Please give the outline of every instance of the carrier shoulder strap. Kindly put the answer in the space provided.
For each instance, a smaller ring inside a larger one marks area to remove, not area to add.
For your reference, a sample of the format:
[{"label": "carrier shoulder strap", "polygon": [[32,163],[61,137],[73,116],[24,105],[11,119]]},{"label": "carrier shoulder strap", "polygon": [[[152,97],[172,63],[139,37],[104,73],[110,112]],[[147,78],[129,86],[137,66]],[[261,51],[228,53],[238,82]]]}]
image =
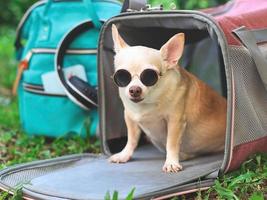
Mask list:
[{"label": "carrier shoulder strap", "polygon": [[247,48],[251,55],[254,61],[260,77],[263,83],[266,90],[267,90],[267,61],[258,46],[257,43],[263,42],[267,42],[267,29],[252,30],[248,30],[245,26],[240,27],[240,28],[233,30],[233,32],[246,48]]}]

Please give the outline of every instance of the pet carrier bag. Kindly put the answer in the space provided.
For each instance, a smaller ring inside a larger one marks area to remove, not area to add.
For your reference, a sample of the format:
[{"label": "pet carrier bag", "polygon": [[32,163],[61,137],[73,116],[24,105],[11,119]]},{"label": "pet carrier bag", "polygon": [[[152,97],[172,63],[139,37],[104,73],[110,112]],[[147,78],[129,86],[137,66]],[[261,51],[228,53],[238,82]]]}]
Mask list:
[{"label": "pet carrier bag", "polygon": [[[121,9],[121,3],[113,0],[83,0],[79,1],[69,0],[48,0],[46,1],[39,1],[32,6],[26,13],[18,26],[16,42],[17,58],[21,61],[19,66],[18,75],[14,85],[19,85],[18,89],[20,118],[22,126],[25,132],[32,135],[35,134],[57,137],[70,133],[85,135],[89,132],[95,135],[98,124],[97,103],[96,99],[97,75],[97,67],[96,63],[97,45],[100,28],[107,19],[119,13]],[[66,58],[64,61],[65,70],[64,72],[65,76],[75,76],[81,79],[91,85],[90,90],[93,95],[92,103],[85,100],[78,101],[66,90],[62,87],[55,71],[54,60],[57,47],[64,36],[73,28],[84,21],[88,21],[88,30],[78,37],[66,51]],[[71,100],[76,100],[74,104]],[[13,91],[16,92],[16,86]]]},{"label": "pet carrier bag", "polygon": [[[208,13],[193,11],[159,11],[147,7],[140,12],[135,11],[123,13],[111,19],[104,24],[100,35],[98,60],[100,119],[100,130],[102,150],[102,155],[85,154],[68,156],[42,161],[38,161],[5,169],[0,173],[1,188],[8,191],[23,183],[23,194],[30,199],[103,199],[107,191],[118,190],[120,198],[125,198],[130,191],[135,188],[134,198],[139,199],[165,199],[178,195],[206,189],[212,185],[219,174],[223,174],[235,169],[253,152],[267,152],[267,70],[266,66],[267,46],[267,1],[259,0],[256,5],[252,0],[240,0],[231,2],[222,7],[206,10]],[[227,124],[225,146],[224,152],[217,154],[203,156],[182,162],[183,170],[177,173],[166,174],[161,171],[166,156],[150,144],[143,140],[135,152],[132,160],[124,164],[114,164],[107,162],[108,155],[118,152],[125,146],[127,133],[123,118],[123,107],[118,95],[118,89],[112,82],[110,76],[114,73],[113,61],[114,53],[111,32],[112,23],[117,26],[121,35],[129,45],[143,45],[159,49],[172,35],[184,31],[186,38],[186,45],[181,65],[202,79],[227,98]]]}]

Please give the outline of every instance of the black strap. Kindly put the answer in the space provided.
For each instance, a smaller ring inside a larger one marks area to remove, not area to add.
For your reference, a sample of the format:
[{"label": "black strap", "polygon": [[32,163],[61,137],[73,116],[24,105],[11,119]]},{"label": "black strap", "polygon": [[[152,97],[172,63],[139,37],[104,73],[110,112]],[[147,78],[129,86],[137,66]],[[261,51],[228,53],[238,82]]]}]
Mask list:
[{"label": "black strap", "polygon": [[144,8],[145,8],[145,7],[147,4],[147,0],[124,0],[124,1],[121,12],[127,12],[128,8],[130,10],[139,11]]},{"label": "black strap", "polygon": [[90,108],[94,107],[94,105],[89,103],[85,98],[80,95],[74,90],[70,87],[65,79],[63,68],[64,54],[65,56],[66,52],[73,40],[83,33],[94,27],[92,21],[86,21],[81,23],[66,34],[62,41],[60,43],[57,50],[55,57],[55,65],[58,76],[66,91],[69,94],[88,108]]},{"label": "black strap", "polygon": [[[236,36],[249,51],[256,65],[257,70],[266,90],[267,90],[267,61],[259,48],[257,44],[259,42],[267,41],[267,29],[253,30],[249,30],[245,27],[243,26],[239,28],[232,31]],[[265,40],[262,39],[265,38]]]}]

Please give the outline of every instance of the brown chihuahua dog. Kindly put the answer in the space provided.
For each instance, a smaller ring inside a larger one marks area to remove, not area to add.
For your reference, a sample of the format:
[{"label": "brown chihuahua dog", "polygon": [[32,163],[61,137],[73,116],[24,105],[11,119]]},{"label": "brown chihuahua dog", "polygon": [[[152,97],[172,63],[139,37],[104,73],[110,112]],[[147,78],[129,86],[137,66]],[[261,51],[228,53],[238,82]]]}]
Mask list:
[{"label": "brown chihuahua dog", "polygon": [[115,68],[115,72],[113,76],[114,81],[119,88],[119,94],[125,108],[124,112],[126,125],[128,132],[128,140],[126,145],[122,151],[110,157],[108,161],[116,163],[125,163],[130,159],[137,145],[142,130],[155,146],[166,153],[166,160],[162,169],[166,172],[177,172],[182,169],[179,160],[189,159],[202,154],[218,152],[224,150],[224,145],[226,125],[226,113],[227,107],[225,98],[216,93],[213,89],[177,64],[182,55],[184,47],[184,34],[180,33],[175,35],[171,38],[158,50],[142,46],[135,46],[129,47],[119,34],[115,24],[112,27],[112,35],[116,54],[114,60]]}]

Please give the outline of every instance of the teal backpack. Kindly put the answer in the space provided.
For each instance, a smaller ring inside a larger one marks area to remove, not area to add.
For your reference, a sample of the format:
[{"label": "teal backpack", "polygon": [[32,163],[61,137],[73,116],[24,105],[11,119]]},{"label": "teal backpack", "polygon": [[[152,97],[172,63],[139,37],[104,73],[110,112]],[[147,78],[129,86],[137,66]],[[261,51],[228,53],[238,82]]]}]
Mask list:
[{"label": "teal backpack", "polygon": [[71,31],[81,24],[87,23],[92,25],[88,29],[72,40],[65,52],[62,64],[64,67],[64,76],[69,76],[77,75],[81,79],[89,84],[93,88],[97,88],[97,70],[96,57],[99,32],[103,22],[121,12],[121,5],[118,1],[110,0],[48,0],[46,1],[40,1],[35,4],[26,12],[19,25],[17,31],[17,36],[15,44],[16,48],[17,58],[20,62],[18,73],[13,90],[14,94],[18,90],[20,119],[23,128],[25,132],[31,135],[44,135],[53,137],[57,137],[72,133],[84,136],[89,133],[93,135],[97,132],[98,122],[97,108],[93,106],[87,109],[74,103],[67,97],[67,92],[59,79],[55,69],[55,56],[62,41]]}]

